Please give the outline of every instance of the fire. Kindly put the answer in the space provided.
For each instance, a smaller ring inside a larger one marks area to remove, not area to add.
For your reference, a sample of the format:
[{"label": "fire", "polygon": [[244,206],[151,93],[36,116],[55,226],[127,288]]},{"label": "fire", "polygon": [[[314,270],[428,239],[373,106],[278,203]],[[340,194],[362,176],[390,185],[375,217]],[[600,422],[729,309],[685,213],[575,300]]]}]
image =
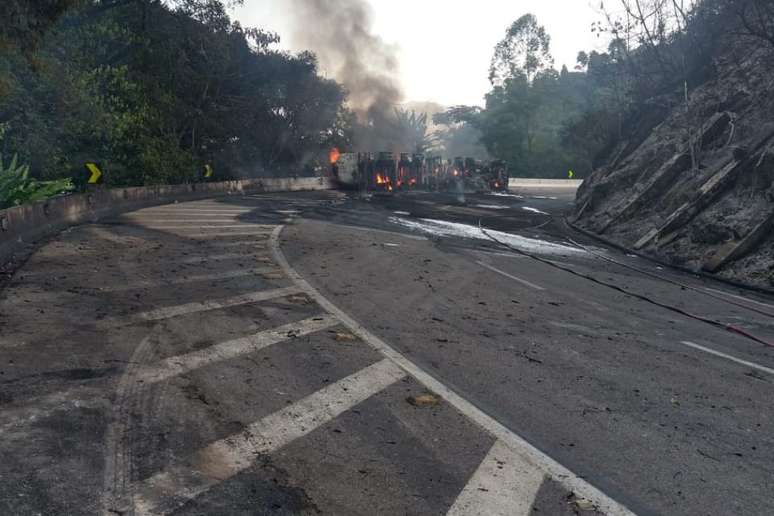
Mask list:
[{"label": "fire", "polygon": [[341,153],[338,148],[332,148],[329,154],[329,158],[331,165],[332,165],[336,164],[339,160]]},{"label": "fire", "polygon": [[377,174],[376,179],[376,184],[379,185],[387,185],[390,183],[389,179],[385,176],[380,175],[382,174]]}]

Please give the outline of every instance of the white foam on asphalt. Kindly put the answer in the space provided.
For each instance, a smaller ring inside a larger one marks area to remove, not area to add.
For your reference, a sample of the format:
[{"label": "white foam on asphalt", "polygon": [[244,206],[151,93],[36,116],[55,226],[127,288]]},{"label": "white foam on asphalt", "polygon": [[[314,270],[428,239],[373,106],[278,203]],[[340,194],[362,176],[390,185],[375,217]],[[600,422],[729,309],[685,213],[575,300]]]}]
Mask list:
[{"label": "white foam on asphalt", "polygon": [[170,513],[195,497],[252,466],[257,456],[275,451],[308,434],[352,408],[404,378],[407,374],[391,361],[385,359],[335,383],[289,406],[254,423],[239,433],[213,443],[197,452],[184,463],[174,465],[142,482],[137,488],[134,502],[136,515],[140,516]]},{"label": "white foam on asphalt", "polygon": [[302,292],[298,287],[288,287],[279,289],[260,291],[225,299],[191,303],[180,305],[161,308],[137,314],[130,318],[141,321],[157,321],[179,316],[248,304],[284,297]]},{"label": "white foam on asphalt", "polygon": [[193,352],[168,358],[155,365],[145,367],[136,372],[135,377],[136,381],[146,384],[152,384],[199,369],[214,363],[222,362],[259,351],[275,344],[321,331],[340,324],[333,316],[323,315],[289,324],[273,329],[259,332],[253,335],[224,342]]},{"label": "white foam on asphalt", "polygon": [[283,228],[279,226],[272,235],[271,246],[275,260],[295,283],[324,309],[339,319],[350,331],[423,384],[426,388],[440,396],[460,412],[517,453],[537,471],[551,477],[567,489],[586,499],[591,500],[606,516],[635,516],[633,512],[563,466],[457,393],[378,337],[339,308],[314,288],[296,271],[290,265],[279,247],[279,237]]},{"label": "white foam on asphalt", "polygon": [[[492,240],[478,227],[470,225],[431,219],[409,220],[391,216],[390,221],[416,231],[438,236],[456,237],[490,241]],[[486,230],[486,232],[498,240],[523,251],[541,254],[586,254],[584,250],[564,245],[493,230]]]},{"label": "white foam on asphalt", "polygon": [[536,208],[528,207],[524,206],[523,208],[522,206],[522,210],[527,211],[533,213],[545,215],[551,215],[549,214]]},{"label": "white foam on asphalt", "polygon": [[498,439],[448,512],[447,516],[531,516],[534,502],[546,475],[538,471],[529,463]]},{"label": "white foam on asphalt", "polygon": [[524,199],[524,196],[515,194],[496,192],[494,192],[489,194],[490,196],[501,197],[506,197],[520,199]]},{"label": "white foam on asphalt", "polygon": [[505,210],[510,209],[510,207],[501,205],[485,204],[479,204],[475,207],[486,209],[499,210]]}]

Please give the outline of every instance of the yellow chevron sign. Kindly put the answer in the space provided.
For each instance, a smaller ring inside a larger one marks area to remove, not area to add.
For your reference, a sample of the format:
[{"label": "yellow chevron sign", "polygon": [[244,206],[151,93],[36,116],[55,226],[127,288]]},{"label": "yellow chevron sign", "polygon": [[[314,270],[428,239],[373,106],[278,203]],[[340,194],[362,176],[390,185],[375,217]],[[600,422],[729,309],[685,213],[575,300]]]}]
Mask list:
[{"label": "yellow chevron sign", "polygon": [[91,175],[90,176],[87,182],[89,184],[96,184],[100,183],[102,178],[103,174],[99,167],[96,163],[86,163],[85,166]]},{"label": "yellow chevron sign", "polygon": [[214,171],[211,165],[207,164],[206,166],[205,164],[205,170],[204,177],[208,179],[212,177],[214,175]]}]

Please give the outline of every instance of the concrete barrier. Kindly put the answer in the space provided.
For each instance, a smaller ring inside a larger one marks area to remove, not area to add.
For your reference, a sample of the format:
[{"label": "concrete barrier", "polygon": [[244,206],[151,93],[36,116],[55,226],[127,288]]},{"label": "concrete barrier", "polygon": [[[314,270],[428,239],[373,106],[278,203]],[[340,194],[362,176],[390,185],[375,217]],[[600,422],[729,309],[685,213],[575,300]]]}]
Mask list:
[{"label": "concrete barrier", "polygon": [[509,185],[510,188],[528,188],[532,187],[539,188],[579,188],[584,180],[546,179],[532,178],[510,178]]},{"label": "concrete barrier", "polygon": [[21,247],[56,233],[70,226],[90,222],[95,222],[102,218],[150,206],[203,198],[254,193],[325,190],[332,189],[334,185],[326,178],[258,178],[225,182],[127,188],[101,189],[92,192],[62,197],[0,211],[0,266]]}]

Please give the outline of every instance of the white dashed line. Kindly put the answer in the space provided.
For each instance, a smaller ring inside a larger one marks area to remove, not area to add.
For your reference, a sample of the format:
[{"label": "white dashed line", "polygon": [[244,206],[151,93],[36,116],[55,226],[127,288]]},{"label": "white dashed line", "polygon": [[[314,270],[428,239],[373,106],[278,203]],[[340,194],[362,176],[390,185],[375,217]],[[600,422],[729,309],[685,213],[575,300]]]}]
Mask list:
[{"label": "white dashed line", "polygon": [[213,443],[197,452],[184,463],[176,464],[146,480],[137,487],[135,498],[135,512],[137,516],[168,514],[195,497],[226,480],[251,467],[257,455],[271,453],[310,433],[350,409],[382,391],[405,377],[406,373],[391,361],[385,359],[335,383],[251,425],[239,433]]},{"label": "white dashed line", "polygon": [[736,295],[720,290],[709,288],[704,288],[704,290],[710,292],[718,294],[738,300],[774,310],[774,305],[769,304],[746,298],[742,296]]},{"label": "white dashed line", "polygon": [[497,441],[446,515],[451,516],[530,516],[535,499],[546,476],[499,440]]},{"label": "white dashed line", "polygon": [[689,347],[733,362],[748,367],[764,372],[771,375],[774,375],[774,369],[741,359],[725,353],[709,348],[687,341],[681,341],[682,344]]},{"label": "white dashed line", "polygon": [[480,261],[475,262],[481,266],[491,271],[510,279],[522,284],[533,289],[543,291],[546,289],[528,281],[517,277]]}]

